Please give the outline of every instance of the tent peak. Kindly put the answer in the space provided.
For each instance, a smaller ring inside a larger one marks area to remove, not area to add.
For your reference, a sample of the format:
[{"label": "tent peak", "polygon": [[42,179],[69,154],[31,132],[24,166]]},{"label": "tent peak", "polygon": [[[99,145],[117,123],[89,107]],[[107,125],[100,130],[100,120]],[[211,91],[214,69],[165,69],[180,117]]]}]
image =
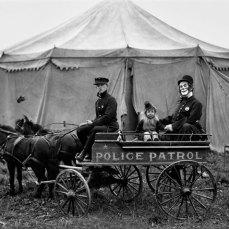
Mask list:
[{"label": "tent peak", "polygon": [[100,2],[92,8],[91,8],[80,16],[74,17],[56,27],[27,40],[19,43],[5,50],[5,53],[14,54],[23,54],[40,53],[53,48],[58,48],[72,50],[85,50],[86,52],[89,50],[117,50],[131,47],[134,49],[151,50],[160,50],[167,51],[194,47],[198,45],[205,50],[213,52],[228,52],[228,50],[202,41],[188,35],[170,26],[129,0],[105,0]]}]

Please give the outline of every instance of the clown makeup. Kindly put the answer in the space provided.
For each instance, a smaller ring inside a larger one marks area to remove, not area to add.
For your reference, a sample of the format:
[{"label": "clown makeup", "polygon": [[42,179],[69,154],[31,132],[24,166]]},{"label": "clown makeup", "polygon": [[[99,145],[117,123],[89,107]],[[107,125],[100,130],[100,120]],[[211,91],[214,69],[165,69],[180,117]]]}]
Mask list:
[{"label": "clown makeup", "polygon": [[189,86],[188,82],[184,82],[186,81],[182,82],[179,84],[179,90],[182,96],[187,96],[189,92]]},{"label": "clown makeup", "polygon": [[145,113],[147,117],[147,118],[151,119],[155,117],[155,111],[152,109],[148,110],[147,109]]}]

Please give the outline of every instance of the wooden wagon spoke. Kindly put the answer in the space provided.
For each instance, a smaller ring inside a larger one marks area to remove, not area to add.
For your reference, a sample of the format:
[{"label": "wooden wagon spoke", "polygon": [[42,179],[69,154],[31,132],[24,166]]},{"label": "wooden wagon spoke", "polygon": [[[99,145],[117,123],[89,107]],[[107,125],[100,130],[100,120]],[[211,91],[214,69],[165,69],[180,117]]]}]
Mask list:
[{"label": "wooden wagon spoke", "polygon": [[71,210],[72,201],[73,201],[71,197],[70,200],[68,207],[68,214]]},{"label": "wooden wagon spoke", "polygon": [[129,172],[131,168],[131,166],[128,166],[128,168],[125,173],[124,175],[125,175],[126,177]]},{"label": "wooden wagon spoke", "polygon": [[73,198],[72,200],[72,214],[74,217],[75,213],[75,209],[74,202],[75,202]]},{"label": "wooden wagon spoke", "polygon": [[206,196],[205,195],[193,192],[191,193],[194,195],[199,196],[203,198],[204,198],[208,199],[212,201],[214,200],[210,197]]},{"label": "wooden wagon spoke", "polygon": [[129,177],[128,180],[138,179],[139,177],[140,176],[135,176],[133,177]]},{"label": "wooden wagon spoke", "polygon": [[180,211],[184,201],[184,197],[182,197],[181,203],[180,203],[178,211],[176,217],[178,218],[180,214]]},{"label": "wooden wagon spoke", "polygon": [[192,165],[189,167],[193,169],[191,170],[189,176],[187,180],[187,184],[189,184],[191,181],[191,179],[194,179],[194,175],[196,175],[197,174],[196,169],[196,164],[195,166],[193,165]]},{"label": "wooden wagon spoke", "polygon": [[202,208],[207,209],[207,207],[203,204],[196,198],[193,196],[190,197],[197,202]]},{"label": "wooden wagon spoke", "polygon": [[114,187],[113,189],[112,187],[112,191],[115,191],[119,186],[120,188],[120,184],[116,184]]},{"label": "wooden wagon spoke", "polygon": [[175,199],[175,198],[180,197],[180,194],[178,194],[174,196],[173,197],[168,199],[163,202],[160,202],[161,205],[167,204],[168,203]]},{"label": "wooden wagon spoke", "polygon": [[150,179],[149,182],[156,181],[157,179],[157,177]]},{"label": "wooden wagon spoke", "polygon": [[186,212],[186,216],[188,216],[188,200],[187,196],[183,198],[185,198],[185,204]]},{"label": "wooden wagon spoke", "polygon": [[70,188],[68,186],[62,177],[61,176],[61,180],[63,184],[64,185],[66,186],[64,187]]},{"label": "wooden wagon spoke", "polygon": [[196,209],[190,197],[188,196],[189,201],[196,215],[198,216],[197,210]]},{"label": "wooden wagon spoke", "polygon": [[78,187],[82,184],[83,186],[83,184],[76,176],[73,180],[74,183],[72,184],[74,184],[72,188],[75,190],[79,188]]},{"label": "wooden wagon spoke", "polygon": [[184,182],[184,186],[186,186],[186,174],[187,176],[186,171],[186,167],[184,165],[183,170]]},{"label": "wooden wagon spoke", "polygon": [[80,198],[77,198],[76,201],[77,203],[77,201],[81,203],[82,205],[87,206],[88,206],[88,203],[84,201]]},{"label": "wooden wagon spoke", "polygon": [[[172,167],[174,168],[180,182],[181,182],[180,185],[182,185],[182,182],[180,173],[181,169],[180,168],[178,172],[177,167],[177,166]],[[179,183],[178,180],[177,182]]]},{"label": "wooden wagon spoke", "polygon": [[126,177],[129,177],[136,172],[135,168],[130,174],[126,174]]},{"label": "wooden wagon spoke", "polygon": [[[70,178],[68,174],[65,174],[65,181],[67,185],[68,188],[71,188],[71,183]],[[70,174],[71,174],[71,173],[70,172]]]},{"label": "wooden wagon spoke", "polygon": [[122,168],[124,166],[119,166],[119,170],[121,173],[122,178],[124,175]]},{"label": "wooden wagon spoke", "polygon": [[138,193],[138,189],[132,185],[130,183],[129,186],[136,190]]},{"label": "wooden wagon spoke", "polygon": [[55,191],[60,194],[67,195],[67,192],[62,191],[58,190]]},{"label": "wooden wagon spoke", "polygon": [[[85,211],[84,208],[80,205],[78,201],[76,201],[76,206],[80,207],[78,209],[77,207],[78,213],[80,209],[81,211],[84,215]],[[80,213],[79,214],[80,216]]]},{"label": "wooden wagon spoke", "polygon": [[125,177],[127,173],[126,170],[129,170],[127,169],[131,167],[132,166],[128,166],[124,165],[123,168],[123,176]]},{"label": "wooden wagon spoke", "polygon": [[194,188],[191,190],[196,191],[214,191],[215,189],[216,188],[212,188],[208,187],[210,188],[202,188],[198,189],[200,188],[194,189]]},{"label": "wooden wagon spoke", "polygon": [[79,208],[76,200],[75,204],[75,208],[77,212],[78,217],[80,214]]},{"label": "wooden wagon spoke", "polygon": [[89,196],[85,195],[79,194],[81,195],[76,195],[77,198],[80,198],[78,197],[83,198],[89,198],[87,197]]},{"label": "wooden wagon spoke", "polygon": [[128,183],[130,183],[134,184],[139,185],[139,182],[128,181]]},{"label": "wooden wagon spoke", "polygon": [[122,178],[122,174],[120,172],[119,168],[116,166],[114,166],[115,170],[118,171],[118,172],[119,173],[114,175],[118,177],[118,178]]},{"label": "wooden wagon spoke", "polygon": [[117,197],[119,195],[121,190],[122,190],[122,186],[121,185],[117,186],[119,187],[119,189],[117,193]]},{"label": "wooden wagon spoke", "polygon": [[82,187],[76,190],[75,191],[75,192],[77,195],[86,191],[85,187]]},{"label": "wooden wagon spoke", "polygon": [[181,190],[181,188],[176,186],[172,186],[165,183],[162,183],[161,181],[161,185],[164,186],[174,189],[179,190]]},{"label": "wooden wagon spoke", "polygon": [[59,183],[57,183],[57,185],[66,191],[68,191],[68,189]]},{"label": "wooden wagon spoke", "polygon": [[[193,173],[192,173],[192,176],[195,179],[189,182],[190,187],[192,187],[194,184],[201,177],[201,174],[200,173],[197,173],[197,168],[195,169],[195,174],[193,175]],[[194,176],[195,175],[195,176]]]},{"label": "wooden wagon spoke", "polygon": [[177,204],[179,202],[180,196],[178,196],[174,203],[172,205],[167,211],[168,213],[171,212],[171,211]]},{"label": "wooden wagon spoke", "polygon": [[133,191],[128,187],[130,186],[126,186],[126,190],[129,190],[130,193],[133,194]]},{"label": "wooden wagon spoke", "polygon": [[173,194],[173,192],[165,192],[167,191],[160,192],[159,190],[158,194]]},{"label": "wooden wagon spoke", "polygon": [[165,174],[169,179],[170,177],[170,179],[174,184],[179,186],[180,188],[180,184],[169,175],[167,171],[166,170]]}]

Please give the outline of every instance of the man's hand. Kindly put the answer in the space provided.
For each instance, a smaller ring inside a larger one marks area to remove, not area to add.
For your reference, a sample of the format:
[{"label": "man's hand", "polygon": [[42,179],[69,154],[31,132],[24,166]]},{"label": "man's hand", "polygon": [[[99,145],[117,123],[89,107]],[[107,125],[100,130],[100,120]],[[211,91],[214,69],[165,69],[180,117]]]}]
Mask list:
[{"label": "man's hand", "polygon": [[82,123],[81,122],[79,126],[88,125],[88,124],[92,124],[92,121],[90,120],[85,121],[87,122]]},{"label": "man's hand", "polygon": [[87,120],[86,123],[88,124],[92,124],[92,121],[91,120]]},{"label": "man's hand", "polygon": [[171,131],[173,131],[172,124],[168,124],[170,125],[167,125],[163,128],[167,131],[173,132]]}]

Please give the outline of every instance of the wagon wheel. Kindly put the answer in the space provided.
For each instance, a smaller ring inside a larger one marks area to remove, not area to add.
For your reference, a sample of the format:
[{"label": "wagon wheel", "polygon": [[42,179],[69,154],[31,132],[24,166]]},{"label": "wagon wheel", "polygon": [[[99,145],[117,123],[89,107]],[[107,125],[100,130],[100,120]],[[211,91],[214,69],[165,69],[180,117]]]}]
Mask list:
[{"label": "wagon wheel", "polygon": [[126,165],[122,166],[114,166],[114,169],[117,171],[115,175],[112,176],[118,181],[115,183],[110,185],[109,187],[112,194],[126,202],[130,202],[140,194],[142,189],[142,178],[141,174],[139,170],[136,166],[130,165]]},{"label": "wagon wheel", "polygon": [[91,196],[89,188],[87,182],[79,172],[73,169],[66,169],[59,173],[59,174],[56,179],[54,191],[55,191],[55,195],[59,205],[60,209],[66,214],[70,214],[80,216],[78,215],[83,215],[87,214],[91,201]]},{"label": "wagon wheel", "polygon": [[205,215],[207,211],[216,198],[217,190],[216,184],[213,176],[209,170],[205,166],[194,161],[181,161],[172,164],[165,169],[163,171],[159,176],[156,185],[156,198],[157,202],[162,210],[167,214],[175,218],[180,219],[184,219],[195,216],[201,218]]},{"label": "wagon wheel", "polygon": [[155,192],[155,190],[156,182],[158,178],[158,177],[162,171],[166,168],[166,165],[151,165],[146,167],[146,180],[148,185],[153,192],[154,194]]}]

